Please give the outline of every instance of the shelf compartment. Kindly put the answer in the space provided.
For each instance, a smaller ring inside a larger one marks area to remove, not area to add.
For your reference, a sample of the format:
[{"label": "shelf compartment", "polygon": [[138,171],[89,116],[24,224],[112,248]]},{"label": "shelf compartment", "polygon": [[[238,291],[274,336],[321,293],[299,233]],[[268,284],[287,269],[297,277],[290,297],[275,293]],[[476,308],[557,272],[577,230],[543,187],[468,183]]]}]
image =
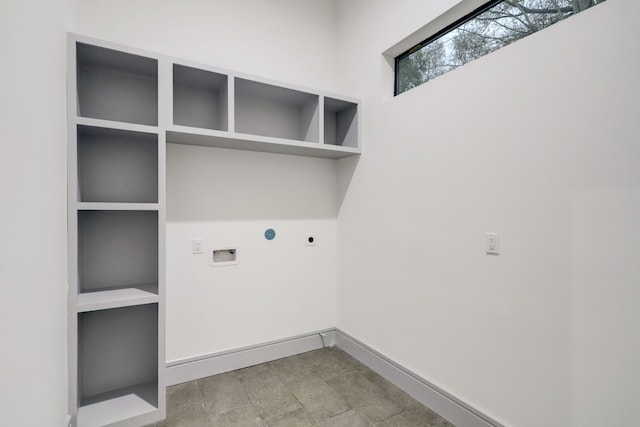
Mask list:
[{"label": "shelf compartment", "polygon": [[77,70],[77,87],[78,97],[77,114],[82,117],[86,117],[155,126],[158,124],[158,63],[156,59],[136,55],[78,42],[76,46]]},{"label": "shelf compartment", "polygon": [[355,103],[328,97],[324,97],[324,144],[358,148],[358,105]]},{"label": "shelf compartment", "polygon": [[222,74],[181,65],[173,64],[173,123],[177,125],[224,131],[228,131],[228,77]]},{"label": "shelf compartment", "polygon": [[145,133],[86,126],[78,126],[77,130],[78,158],[78,195],[81,202],[158,203],[158,135]]},{"label": "shelf compartment", "polygon": [[310,142],[319,142],[319,95],[240,78],[235,78],[235,131],[240,133]]},{"label": "shelf compartment", "polygon": [[152,284],[139,285],[135,287],[128,287],[103,291],[88,292],[78,295],[77,304],[77,312],[84,312],[147,304],[159,302],[157,282]]},{"label": "shelf compartment", "polygon": [[78,314],[78,376],[79,406],[78,425],[84,426],[95,425],[104,425],[157,410],[158,404],[158,304],[148,304],[139,306],[87,312]]},{"label": "shelf compartment", "polygon": [[120,289],[127,287],[137,287],[143,284],[158,283],[158,211],[98,211],[88,210],[78,212],[78,261],[79,293]]},{"label": "shelf compartment", "polygon": [[[154,382],[144,384],[119,390],[115,393],[106,393],[97,397],[96,403],[88,404],[79,408],[78,413],[78,427],[99,427],[138,417],[155,413],[159,409],[148,402],[157,388],[157,384]],[[146,395],[146,399],[141,397]]]}]

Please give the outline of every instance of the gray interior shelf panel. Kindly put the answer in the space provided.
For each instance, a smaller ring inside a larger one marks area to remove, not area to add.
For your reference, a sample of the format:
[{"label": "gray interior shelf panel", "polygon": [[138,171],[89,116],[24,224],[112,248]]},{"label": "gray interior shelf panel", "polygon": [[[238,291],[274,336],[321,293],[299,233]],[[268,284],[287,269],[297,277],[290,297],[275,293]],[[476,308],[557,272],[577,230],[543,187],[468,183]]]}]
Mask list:
[{"label": "gray interior shelf panel", "polygon": [[317,143],[319,139],[319,95],[240,78],[235,78],[235,131],[240,133],[265,136]]},{"label": "gray interior shelf panel", "polygon": [[[79,394],[81,406],[98,402],[129,393],[129,387],[156,382],[155,392],[141,397],[157,408],[158,348],[158,304],[143,305],[82,313],[78,314],[78,343]],[[103,396],[109,392],[112,396]]]},{"label": "gray interior shelf panel", "polygon": [[156,126],[158,123],[158,81],[157,60],[96,46],[81,43],[77,43],[77,69],[78,115],[86,117]]},{"label": "gray interior shelf panel", "polygon": [[78,175],[79,199],[83,202],[157,203],[158,199],[158,135],[104,128],[84,126],[78,126]]},{"label": "gray interior shelf panel", "polygon": [[357,148],[358,144],[358,127],[357,104],[328,97],[324,97],[324,143],[334,145]]},{"label": "gray interior shelf panel", "polygon": [[154,211],[78,211],[78,266],[81,292],[112,289],[158,282],[158,214]]},{"label": "gray interior shelf panel", "polygon": [[222,74],[176,64],[173,64],[173,120],[176,125],[227,131],[228,127],[228,77]]}]

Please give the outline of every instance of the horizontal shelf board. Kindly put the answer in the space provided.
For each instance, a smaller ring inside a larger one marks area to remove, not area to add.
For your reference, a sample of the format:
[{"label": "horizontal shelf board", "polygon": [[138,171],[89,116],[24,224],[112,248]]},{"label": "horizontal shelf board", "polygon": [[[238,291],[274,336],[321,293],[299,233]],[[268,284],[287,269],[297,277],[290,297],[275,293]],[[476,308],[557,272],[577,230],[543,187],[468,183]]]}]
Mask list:
[{"label": "horizontal shelf board", "polygon": [[76,125],[88,126],[122,130],[146,133],[158,134],[158,127],[138,124],[107,120],[84,117],[76,116]]},{"label": "horizontal shelf board", "polygon": [[82,293],[78,295],[77,302],[77,312],[84,312],[108,309],[130,306],[140,305],[159,302],[159,297],[157,294],[157,284],[149,284],[136,287],[99,291]]},{"label": "horizontal shelf board", "polygon": [[298,105],[303,105],[312,99],[319,100],[319,95],[314,92],[309,92],[291,88],[278,84],[267,83],[251,79],[247,79],[236,77],[235,82],[236,95],[240,94],[247,95],[253,98],[260,98],[271,99],[280,103]]},{"label": "horizontal shelf board", "polygon": [[143,210],[156,211],[160,208],[158,203],[114,203],[92,202],[76,202],[76,210],[128,210],[139,211]]},{"label": "horizontal shelf board", "polygon": [[78,411],[78,419],[77,423],[78,427],[96,427],[110,425],[114,423],[150,413],[158,410],[158,408],[150,403],[142,397],[152,396],[157,396],[157,383],[151,382],[121,390],[117,390],[94,398],[95,402],[80,407]]},{"label": "horizontal shelf board", "polygon": [[268,137],[208,130],[174,126],[173,130],[167,131],[167,142],[171,143],[243,150],[325,158],[340,158],[360,154],[360,150],[349,147],[336,146]]}]

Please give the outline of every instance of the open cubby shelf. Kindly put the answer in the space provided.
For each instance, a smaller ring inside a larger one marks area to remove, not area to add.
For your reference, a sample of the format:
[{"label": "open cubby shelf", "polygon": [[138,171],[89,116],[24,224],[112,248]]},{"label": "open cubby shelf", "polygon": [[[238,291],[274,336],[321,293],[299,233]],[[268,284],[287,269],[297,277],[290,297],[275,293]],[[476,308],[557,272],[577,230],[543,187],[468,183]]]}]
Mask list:
[{"label": "open cubby shelf", "polygon": [[[172,143],[327,158],[339,158],[360,154],[358,127],[358,103],[299,89],[237,76],[173,64],[173,124],[167,128],[166,141]],[[226,106],[226,115],[222,114]]]},{"label": "open cubby shelf", "polygon": [[228,127],[228,77],[223,74],[194,68],[178,64],[173,64],[173,123],[177,125],[227,131]]},{"label": "open cubby shelf", "polygon": [[358,147],[358,133],[357,124],[358,118],[357,113],[358,109],[356,103],[350,102],[328,97],[324,97],[324,143],[326,144],[356,148]]},{"label": "open cubby shelf", "polygon": [[158,282],[158,214],[154,211],[89,211],[78,211],[78,261],[79,293],[127,288]]},{"label": "open cubby shelf", "polygon": [[78,371],[79,425],[106,425],[109,418],[127,418],[157,409],[158,405],[158,304],[147,304],[137,306],[87,312],[78,314]]},{"label": "open cubby shelf", "polygon": [[158,63],[156,59],[150,58],[78,42],[76,51],[77,63],[77,112],[79,116],[85,117],[155,126],[158,124]]},{"label": "open cubby shelf", "polygon": [[81,202],[158,203],[158,134],[151,134],[98,127],[84,126],[78,126],[77,134],[78,148],[78,195]]},{"label": "open cubby shelf", "polygon": [[235,130],[239,133],[318,143],[319,139],[319,95],[307,93],[300,91],[240,78],[235,78]]}]

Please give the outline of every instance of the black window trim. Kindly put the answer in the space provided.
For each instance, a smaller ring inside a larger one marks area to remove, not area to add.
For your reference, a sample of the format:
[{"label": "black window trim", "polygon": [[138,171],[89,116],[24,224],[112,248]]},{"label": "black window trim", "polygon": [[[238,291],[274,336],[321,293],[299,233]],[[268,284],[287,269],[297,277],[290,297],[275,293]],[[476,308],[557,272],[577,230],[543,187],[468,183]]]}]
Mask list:
[{"label": "black window trim", "polygon": [[503,2],[505,0],[492,0],[485,3],[466,15],[443,28],[419,43],[413,46],[399,55],[395,57],[394,72],[394,97],[400,94],[398,91],[399,89],[399,64],[401,60],[418,50],[451,31],[459,27],[498,4]]}]

